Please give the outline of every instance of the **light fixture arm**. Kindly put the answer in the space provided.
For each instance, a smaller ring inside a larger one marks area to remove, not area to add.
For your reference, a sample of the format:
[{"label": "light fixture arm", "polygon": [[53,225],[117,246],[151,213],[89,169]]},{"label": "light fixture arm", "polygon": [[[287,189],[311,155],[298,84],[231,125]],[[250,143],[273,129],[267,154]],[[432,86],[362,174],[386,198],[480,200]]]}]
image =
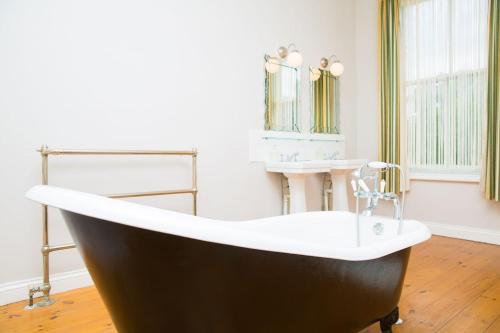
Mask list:
[{"label": "light fixture arm", "polygon": [[332,54],[329,58],[323,57],[320,61],[320,67],[324,69],[326,69],[330,63],[331,60],[334,59],[335,59],[335,62],[339,61],[338,57],[334,54]]},{"label": "light fixture arm", "polygon": [[290,43],[288,46],[288,47],[281,46],[278,50],[278,54],[280,58],[285,59],[291,51],[298,51],[296,46],[294,43]]}]

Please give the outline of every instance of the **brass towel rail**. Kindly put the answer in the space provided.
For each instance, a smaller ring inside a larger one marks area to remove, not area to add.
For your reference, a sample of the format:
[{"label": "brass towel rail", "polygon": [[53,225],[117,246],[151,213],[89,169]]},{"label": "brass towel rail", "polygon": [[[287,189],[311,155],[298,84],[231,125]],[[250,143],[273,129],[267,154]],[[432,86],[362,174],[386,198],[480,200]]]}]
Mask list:
[{"label": "brass towel rail", "polygon": [[[157,196],[183,194],[192,194],[193,198],[193,215],[197,214],[197,149],[187,150],[88,150],[66,149],[49,149],[45,144],[37,151],[41,154],[42,162],[42,184],[47,185],[49,172],[49,156],[68,155],[104,155],[108,156],[119,155],[128,155],[126,156],[141,155],[174,156],[192,156],[192,188],[142,192],[111,194],[105,196],[117,199],[137,197]],[[42,221],[43,225],[42,246],[41,250],[43,265],[43,281],[39,286],[29,288],[29,303],[25,309],[32,309],[36,307],[42,307],[55,303],[50,297],[51,287],[49,269],[49,254],[52,252],[74,248],[76,244],[49,245],[48,226],[48,207],[42,204]],[[35,293],[42,293],[43,299],[34,304],[33,300]]]}]

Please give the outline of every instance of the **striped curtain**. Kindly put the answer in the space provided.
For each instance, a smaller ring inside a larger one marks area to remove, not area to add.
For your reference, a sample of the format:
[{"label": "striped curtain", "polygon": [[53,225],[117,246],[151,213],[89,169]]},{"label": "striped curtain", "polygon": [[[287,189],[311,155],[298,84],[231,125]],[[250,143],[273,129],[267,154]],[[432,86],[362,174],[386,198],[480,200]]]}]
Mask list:
[{"label": "striped curtain", "polygon": [[500,0],[490,0],[489,36],[488,69],[487,115],[486,113],[485,139],[482,174],[482,187],[487,199],[500,201],[500,40]]},{"label": "striped curtain", "polygon": [[[399,61],[399,0],[379,0],[379,33],[380,89],[379,142],[379,160],[390,163],[401,164],[401,128],[400,95],[399,82],[400,78]],[[386,182],[386,191],[397,193],[401,191],[399,173],[396,169],[392,169],[383,176]]]},{"label": "striped curtain", "polygon": [[319,69],[320,73],[320,77],[316,80],[311,82],[311,86],[312,132],[317,133],[340,134],[339,99],[339,79],[335,77],[327,70]]}]

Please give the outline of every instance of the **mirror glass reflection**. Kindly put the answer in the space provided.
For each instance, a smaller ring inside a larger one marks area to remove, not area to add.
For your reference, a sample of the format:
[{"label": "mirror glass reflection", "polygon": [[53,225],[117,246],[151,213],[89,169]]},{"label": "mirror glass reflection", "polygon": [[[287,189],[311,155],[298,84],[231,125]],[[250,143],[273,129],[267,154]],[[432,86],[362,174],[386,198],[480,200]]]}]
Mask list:
[{"label": "mirror glass reflection", "polygon": [[290,66],[287,61],[282,59],[266,56],[265,59],[265,130],[286,131],[299,131],[298,116],[300,81],[300,75],[299,68]]},{"label": "mirror glass reflection", "polygon": [[314,133],[340,134],[340,117],[339,90],[340,82],[338,77],[333,76],[329,70],[318,68],[310,68],[310,79],[311,121],[311,132]]}]

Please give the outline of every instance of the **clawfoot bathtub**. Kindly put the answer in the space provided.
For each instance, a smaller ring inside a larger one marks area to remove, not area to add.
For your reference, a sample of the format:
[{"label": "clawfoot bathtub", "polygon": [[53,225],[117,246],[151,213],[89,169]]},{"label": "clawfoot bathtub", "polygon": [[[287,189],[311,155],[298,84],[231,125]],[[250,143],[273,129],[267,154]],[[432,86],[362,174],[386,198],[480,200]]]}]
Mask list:
[{"label": "clawfoot bathtub", "polygon": [[402,234],[396,235],[398,222],[378,217],[361,219],[361,246],[356,246],[355,214],[347,212],[313,212],[241,222],[223,222],[173,212],[85,193],[49,186],[36,186],[26,194],[30,199],[60,209],[96,286],[119,332],[228,333],[343,333],[356,332],[379,320],[383,332],[391,332],[391,327],[398,318],[397,309],[411,246],[430,238],[430,233],[422,223],[405,220]]}]

